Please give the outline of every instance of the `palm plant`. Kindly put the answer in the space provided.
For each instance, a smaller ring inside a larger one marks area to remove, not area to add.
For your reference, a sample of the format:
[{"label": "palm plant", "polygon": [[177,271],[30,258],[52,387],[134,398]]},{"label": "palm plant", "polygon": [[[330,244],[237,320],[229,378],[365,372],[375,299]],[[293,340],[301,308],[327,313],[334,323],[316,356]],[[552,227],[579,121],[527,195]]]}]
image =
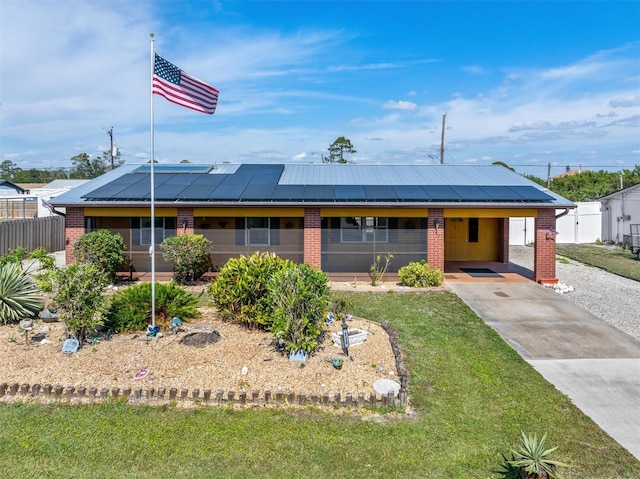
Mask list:
[{"label": "palm plant", "polygon": [[15,323],[19,322],[21,319],[35,316],[43,308],[44,302],[41,292],[38,288],[35,281],[29,274],[25,273],[19,263],[8,262],[0,265],[0,325]]},{"label": "palm plant", "polygon": [[522,436],[522,443],[518,450],[513,450],[513,459],[507,462],[512,466],[519,468],[521,479],[562,479],[562,476],[557,471],[557,467],[566,467],[567,465],[561,462],[549,459],[549,455],[558,448],[557,447],[547,448],[545,444],[546,434],[538,441],[537,435],[531,436],[527,436],[523,431]]}]

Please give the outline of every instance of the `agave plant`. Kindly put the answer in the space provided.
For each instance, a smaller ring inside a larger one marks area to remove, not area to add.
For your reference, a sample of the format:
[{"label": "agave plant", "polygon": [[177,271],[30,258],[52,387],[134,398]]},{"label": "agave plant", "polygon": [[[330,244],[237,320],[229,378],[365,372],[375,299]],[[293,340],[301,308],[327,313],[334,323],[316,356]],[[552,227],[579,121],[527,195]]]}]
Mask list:
[{"label": "agave plant", "polygon": [[522,479],[563,479],[557,469],[559,467],[566,467],[567,465],[561,462],[549,459],[549,455],[558,448],[557,447],[547,448],[545,444],[546,434],[538,441],[537,435],[531,436],[527,436],[523,431],[522,436],[522,443],[518,450],[513,450],[513,460],[507,461],[513,466],[519,468]]},{"label": "agave plant", "polygon": [[21,319],[35,316],[38,312],[42,310],[44,302],[41,292],[37,286],[35,280],[29,275],[24,272],[20,263],[11,263],[0,264],[0,325],[18,323]]}]

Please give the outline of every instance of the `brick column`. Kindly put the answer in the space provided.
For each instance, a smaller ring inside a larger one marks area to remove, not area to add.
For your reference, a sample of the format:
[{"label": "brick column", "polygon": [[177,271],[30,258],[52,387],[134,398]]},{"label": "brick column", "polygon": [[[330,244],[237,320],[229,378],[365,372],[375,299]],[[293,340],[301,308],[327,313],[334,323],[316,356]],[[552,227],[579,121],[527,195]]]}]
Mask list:
[{"label": "brick column", "polygon": [[315,269],[321,269],[321,223],[320,208],[305,208],[304,217],[304,263]]},{"label": "brick column", "polygon": [[75,259],[73,255],[73,246],[76,240],[85,233],[85,223],[84,208],[66,208],[65,225],[65,256],[67,265],[74,263]]},{"label": "brick column", "polygon": [[557,283],[556,272],[556,239],[555,234],[556,218],[554,209],[539,209],[535,221],[535,238],[534,261],[534,279],[536,282],[550,284]]},{"label": "brick column", "polygon": [[190,234],[194,234],[194,226],[193,209],[191,208],[179,207],[177,213],[177,223],[176,227],[178,236],[183,235]]},{"label": "brick column", "polygon": [[499,249],[499,255],[498,260],[504,264],[509,263],[509,236],[510,232],[509,228],[510,222],[508,217],[506,218],[498,219],[499,229],[499,238],[500,242]]},{"label": "brick column", "polygon": [[442,208],[428,209],[427,236],[427,261],[430,266],[437,268],[444,272],[445,266],[445,226],[444,211]]}]

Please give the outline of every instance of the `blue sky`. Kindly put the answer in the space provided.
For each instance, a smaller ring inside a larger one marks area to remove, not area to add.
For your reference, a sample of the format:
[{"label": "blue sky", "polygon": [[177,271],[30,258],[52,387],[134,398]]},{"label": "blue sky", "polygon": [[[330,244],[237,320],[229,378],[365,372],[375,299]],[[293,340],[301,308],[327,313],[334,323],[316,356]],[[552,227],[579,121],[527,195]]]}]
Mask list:
[{"label": "blue sky", "polygon": [[159,162],[318,163],[336,137],[349,137],[357,151],[350,159],[358,164],[390,164],[439,163],[443,114],[446,118],[444,163],[485,165],[502,160],[520,172],[546,177],[549,162],[554,174],[570,168],[620,170],[640,163],[640,1],[470,1],[239,1],[1,0],[0,5],[0,161],[9,160],[22,168],[71,167],[70,158],[80,153],[99,155],[110,147],[108,131],[113,126],[114,140],[125,162],[145,163],[150,156],[150,32],[155,32],[155,51],[176,65],[220,90],[218,109],[213,116],[196,113],[154,96],[155,157]]}]

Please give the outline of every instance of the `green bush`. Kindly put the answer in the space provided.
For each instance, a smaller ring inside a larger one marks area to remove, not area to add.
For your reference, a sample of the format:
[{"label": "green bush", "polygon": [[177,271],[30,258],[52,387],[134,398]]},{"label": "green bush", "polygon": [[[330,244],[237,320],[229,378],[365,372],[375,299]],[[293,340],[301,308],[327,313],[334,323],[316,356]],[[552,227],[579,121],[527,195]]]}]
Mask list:
[{"label": "green bush", "polygon": [[211,242],[201,234],[196,235],[187,234],[166,238],[160,245],[164,260],[172,264],[174,273],[174,280],[180,284],[185,284],[189,282],[198,280],[207,270],[210,264],[210,255]]},{"label": "green bush", "polygon": [[0,263],[0,325],[18,323],[21,319],[33,317],[43,308],[43,297],[33,278],[22,270],[20,263],[10,262],[5,263]]},{"label": "green bush", "polygon": [[279,257],[272,253],[255,253],[250,256],[241,256],[237,258],[231,258],[221,269],[218,277],[212,284],[209,291],[212,295],[212,299],[223,320],[240,323],[252,327],[258,327],[269,329],[270,324],[272,307],[268,289],[268,285],[273,275],[282,270],[294,264],[290,261]]},{"label": "green bush", "polygon": [[52,274],[55,269],[55,258],[47,252],[44,248],[40,247],[30,253],[23,247],[19,247],[11,250],[4,256],[0,258],[0,265],[10,263],[18,264],[24,272],[33,275],[40,290],[44,292],[52,292]]},{"label": "green bush", "polygon": [[121,235],[112,233],[108,230],[102,229],[81,235],[73,245],[73,254],[76,259],[83,262],[89,262],[98,265],[108,276],[111,281],[115,281],[116,275],[125,260],[124,249],[124,242]]},{"label": "green bush", "polygon": [[328,277],[321,271],[312,269],[306,264],[290,266],[275,273],[269,282],[268,289],[272,303],[272,322],[270,327],[277,347],[287,352],[293,352],[301,350],[311,352],[316,348],[325,328],[324,314],[329,303],[329,296]]},{"label": "green bush", "polygon": [[[116,332],[139,331],[146,330],[152,321],[151,307],[151,283],[146,282],[134,285],[120,291],[113,295],[105,319],[105,326]],[[177,317],[185,322],[198,317],[200,314],[197,308],[199,298],[173,283],[155,283],[155,308],[156,324],[161,330],[165,331],[169,329],[172,318]]]},{"label": "green bush", "polygon": [[407,265],[400,268],[398,272],[398,275],[401,285],[412,287],[431,287],[441,285],[444,279],[444,273],[439,269],[430,267],[428,263],[424,260],[417,262],[412,262]]},{"label": "green bush", "polygon": [[89,333],[102,323],[102,315],[105,305],[103,292],[107,284],[107,278],[105,273],[98,265],[91,263],[76,263],[57,270],[53,273],[55,295],[52,299],[52,304],[57,310],[61,318],[69,328],[69,333],[77,339],[82,344]]}]

